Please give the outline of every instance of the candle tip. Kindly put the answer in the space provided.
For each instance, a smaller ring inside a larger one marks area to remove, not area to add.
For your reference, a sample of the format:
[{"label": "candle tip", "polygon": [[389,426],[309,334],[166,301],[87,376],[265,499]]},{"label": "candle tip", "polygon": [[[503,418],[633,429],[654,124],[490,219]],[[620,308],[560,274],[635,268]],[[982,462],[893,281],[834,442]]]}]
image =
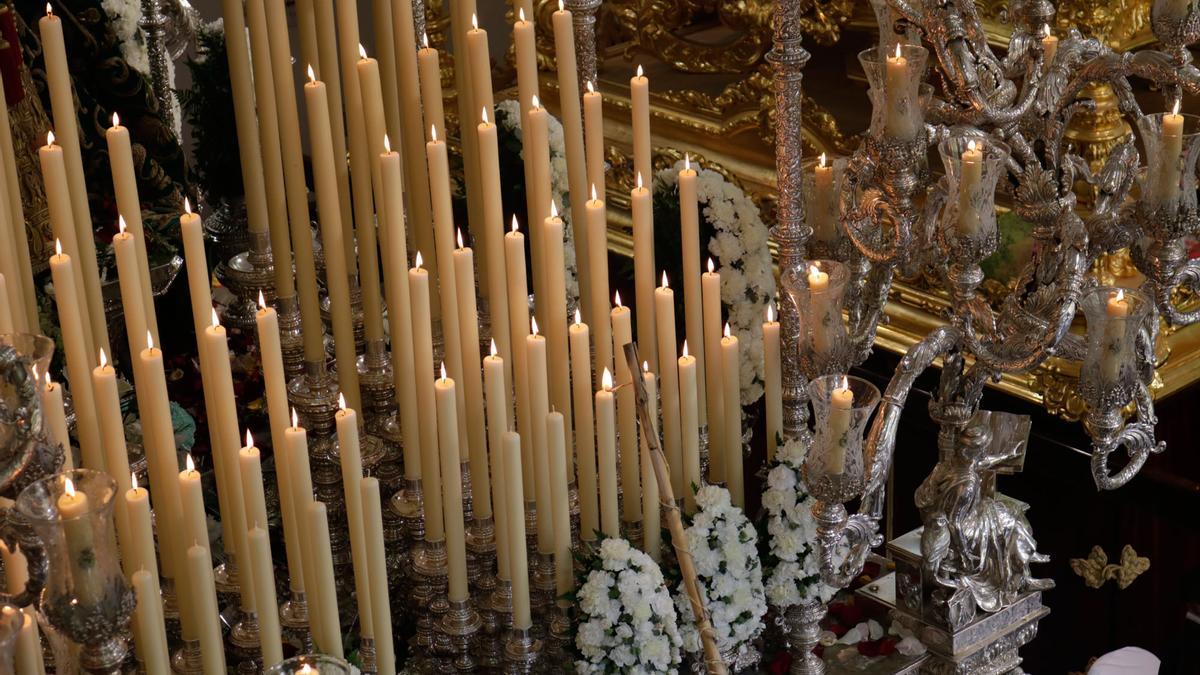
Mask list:
[{"label": "candle tip", "polygon": [[495,357],[497,356],[498,352],[497,346],[494,338],[492,338],[490,342],[490,356]]},{"label": "candle tip", "polygon": [[766,317],[768,323],[773,323],[775,320],[775,316],[774,303],[768,303],[766,310]]},{"label": "candle tip", "polygon": [[70,477],[64,477],[64,492],[69,496],[75,496],[76,490],[73,482]]},{"label": "candle tip", "polygon": [[131,477],[130,475],[131,483],[131,490],[137,490],[138,486],[137,475],[135,471],[131,471]]},{"label": "candle tip", "polygon": [[531,315],[531,331],[532,335],[537,336],[538,334],[538,325],[536,319],[536,317]]},{"label": "candle tip", "polygon": [[563,0],[558,0],[558,11],[564,11],[564,4]]},{"label": "candle tip", "polygon": [[120,233],[125,233],[127,230],[127,225],[125,220],[123,216],[119,214],[118,219],[118,225]]},{"label": "candle tip", "polygon": [[61,241],[59,238],[56,238],[55,243],[56,255],[61,256],[63,252]]},{"label": "candle tip", "polygon": [[691,169],[690,160],[690,153],[685,152],[685,170],[689,170]]},{"label": "candle tip", "polygon": [[389,136],[385,132],[384,139],[384,143],[385,153],[391,153],[391,148]]},{"label": "candle tip", "polygon": [[731,337],[731,330],[730,325],[727,321],[724,326],[723,334],[725,338]]},{"label": "candle tip", "polygon": [[440,378],[443,382],[447,380],[447,373],[446,368],[444,360],[440,365]]},{"label": "candle tip", "polygon": [[346,401],[343,393],[339,391],[338,398],[338,402],[339,410],[346,411]]},{"label": "candle tip", "polygon": [[604,367],[601,380],[602,388],[606,391],[611,391],[613,386],[613,381],[611,373],[607,367]]},{"label": "candle tip", "polygon": [[535,93],[531,98],[531,108],[540,108],[540,99]]},{"label": "candle tip", "polygon": [[621,308],[623,307],[620,296],[619,290],[614,292],[614,303],[616,307]]},{"label": "candle tip", "polygon": [[471,17],[471,21],[472,29],[477,30],[479,29],[477,13],[473,12]]},{"label": "candle tip", "polygon": [[1113,296],[1114,301],[1120,302],[1124,301],[1124,294],[1123,289],[1118,289]]},{"label": "candle tip", "polygon": [[99,348],[99,365],[102,369],[106,367],[108,362],[107,360],[107,356],[103,347]]},{"label": "candle tip", "polygon": [[648,373],[650,372],[648,361],[644,360],[642,365],[643,369],[643,372]]},{"label": "candle tip", "polygon": [[827,160],[826,153],[822,152],[819,158],[819,166],[825,169]]},{"label": "candle tip", "polygon": [[644,72],[643,68],[641,64],[638,64],[636,70],[636,77],[640,78],[644,77]]},{"label": "candle tip", "polygon": [[257,302],[260,309],[266,309],[265,297],[261,288],[258,292]]},{"label": "candle tip", "polygon": [[819,268],[816,263],[811,263],[809,269],[809,275],[815,275],[821,272]]},{"label": "candle tip", "polygon": [[296,409],[292,406],[291,411],[292,428],[299,428],[298,419],[298,415]]},{"label": "candle tip", "polygon": [[557,218],[559,216],[556,204],[552,198],[550,205],[550,218]]},{"label": "candle tip", "polygon": [[46,2],[46,15],[49,16],[53,16],[53,12],[52,7],[50,2]]},{"label": "candle tip", "polygon": [[415,265],[414,269],[421,269],[423,262],[423,258],[421,252],[418,250],[415,257]]},{"label": "candle tip", "polygon": [[516,233],[518,232],[518,221],[514,212],[511,219],[511,232]]},{"label": "candle tip", "polygon": [[185,460],[186,471],[190,474],[195,472],[195,466],[193,458],[191,454],[187,452]]},{"label": "candle tip", "polygon": [[1050,25],[1047,23],[1043,25],[1043,29],[1044,37],[1050,37],[1051,35],[1051,30]]},{"label": "candle tip", "polygon": [[482,123],[486,125],[490,123],[489,118],[487,111],[487,107],[485,105],[481,110],[481,117]]},{"label": "candle tip", "polygon": [[146,336],[146,350],[153,350],[155,347],[152,333],[147,329]]},{"label": "candle tip", "polygon": [[689,349],[687,339],[686,341],[686,337],[683,342],[682,351],[682,357],[689,357]]},{"label": "candle tip", "polygon": [[316,75],[313,67],[310,63],[307,67],[307,75],[310,83],[317,83]]},{"label": "candle tip", "polygon": [[973,151],[977,150],[977,145],[975,140],[971,139],[968,143],[968,149],[969,151]]},{"label": "candle tip", "polygon": [[643,180],[641,172],[639,171],[636,178],[636,187],[640,190],[643,186]]},{"label": "candle tip", "polygon": [[427,32],[422,32],[422,40],[423,48],[429,49],[429,44],[429,40]]},{"label": "candle tip", "polygon": [[436,125],[431,125],[431,142],[437,142],[438,140],[437,130]]},{"label": "candle tip", "polygon": [[596,185],[593,183],[591,186],[591,201],[595,202],[598,201],[597,190]]},{"label": "candle tip", "polygon": [[595,93],[595,89],[592,80],[588,79],[585,84],[588,93]]},{"label": "candle tip", "polygon": [[665,269],[662,273],[662,282],[661,287],[665,289],[665,288],[669,288],[668,280],[667,275]]},{"label": "candle tip", "polygon": [[360,57],[360,59],[365,60],[368,58],[367,53],[364,46],[360,42],[358,45],[358,50]]},{"label": "candle tip", "polygon": [[215,307],[211,309],[211,327],[216,328],[220,327],[219,317]]},{"label": "candle tip", "polygon": [[520,7],[518,13],[518,20],[521,22],[525,22],[526,20],[524,11],[523,7]]},{"label": "candle tip", "polygon": [[112,127],[120,127],[120,122],[118,113],[115,110],[112,115]]},{"label": "candle tip", "polygon": [[896,59],[901,58],[902,54],[901,49],[901,45],[898,41],[896,44],[895,53],[895,57],[898,58]]},{"label": "candle tip", "polygon": [[574,325],[582,325],[582,318],[580,310],[577,306],[574,312]]},{"label": "candle tip", "polygon": [[1181,101],[1178,97],[1173,104],[1172,115],[1178,115],[1181,107]]},{"label": "candle tip", "polygon": [[848,380],[848,376],[844,375],[843,374],[840,386],[841,389],[849,389]]},{"label": "candle tip", "polygon": [[247,427],[245,437],[245,448],[254,448],[254,441],[250,430]]},{"label": "candle tip", "polygon": [[189,199],[186,196],[184,199],[184,209],[186,214],[191,215],[192,212]]},{"label": "candle tip", "polygon": [[464,242],[462,233],[461,228],[456,228],[457,248],[461,251],[464,247]]},{"label": "candle tip", "polygon": [[715,273],[715,265],[713,260],[710,256],[707,260],[707,269],[709,273]]},{"label": "candle tip", "polygon": [[52,130],[48,130],[47,135],[47,146],[53,146],[55,143],[55,136]]}]

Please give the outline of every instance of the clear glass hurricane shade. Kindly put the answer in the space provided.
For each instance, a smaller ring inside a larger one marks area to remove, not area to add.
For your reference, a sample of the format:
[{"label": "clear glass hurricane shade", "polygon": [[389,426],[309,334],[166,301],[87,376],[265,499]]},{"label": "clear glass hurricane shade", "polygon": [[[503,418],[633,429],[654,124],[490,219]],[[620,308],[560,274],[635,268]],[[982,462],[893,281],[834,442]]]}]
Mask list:
[{"label": "clear glass hurricane shade", "polygon": [[[1196,179],[1197,158],[1200,154],[1200,116],[1188,114],[1155,113],[1138,118],[1137,124],[1145,149],[1147,164],[1142,177],[1141,200],[1144,207],[1165,217],[1157,219],[1169,224],[1195,213],[1197,208]],[[1182,125],[1168,124],[1168,117],[1182,118]],[[1169,236],[1181,236],[1187,232],[1164,232]]]},{"label": "clear glass hurricane shade", "polygon": [[845,292],[849,278],[849,272],[843,264],[830,260],[805,261],[803,267],[785,271],[782,276],[782,285],[797,309],[800,319],[800,336],[797,347],[800,351],[801,368],[807,378],[846,370],[849,357],[849,344],[842,315]]},{"label": "clear glass hurricane shade", "polygon": [[948,180],[947,197],[938,223],[941,239],[951,244],[951,249],[973,254],[976,263],[994,252],[997,240],[995,193],[998,181],[1005,174],[1009,148],[1003,143],[980,136],[958,136],[945,139],[937,148]]},{"label": "clear glass hurricane shade", "polygon": [[[861,492],[865,476],[863,449],[863,437],[867,422],[880,399],[879,390],[871,383],[858,377],[833,374],[816,378],[809,383],[808,391],[814,414],[814,442],[805,461],[806,481],[816,497],[824,501],[845,501],[857,497]],[[844,392],[847,388],[852,396],[847,397]]]},{"label": "clear glass hurricane shade", "polygon": [[48,371],[55,348],[54,340],[46,336],[27,333],[0,333],[0,345],[11,346],[16,348],[19,354],[29,359],[32,367],[36,367],[40,378]]},{"label": "clear glass hurricane shade", "polygon": [[836,248],[837,243],[845,237],[839,222],[841,197],[845,186],[845,171],[848,161],[847,157],[835,156],[826,156],[823,166],[819,158],[806,159],[803,165],[805,212],[806,218],[813,231],[811,242],[825,246],[829,250]]},{"label": "clear glass hurricane shade", "polygon": [[[873,92],[871,99],[873,106],[870,133],[872,137],[883,138],[893,141],[911,141],[917,138],[923,126],[923,110],[921,104],[920,85],[924,78],[928,59],[928,51],[920,45],[897,44],[891,47],[886,57],[877,46],[860,51],[859,59]],[[895,55],[898,46],[899,58]]]},{"label": "clear glass hurricane shade", "polygon": [[1089,406],[1096,409],[1120,408],[1130,402],[1138,382],[1138,333],[1153,310],[1153,305],[1148,296],[1137,290],[1103,286],[1094,289],[1085,296],[1081,303],[1087,326],[1087,351],[1080,373],[1080,393]]},{"label": "clear glass hurricane shade", "polygon": [[348,675],[355,672],[346,661],[331,656],[319,654],[306,654],[290,658],[267,668],[263,671],[263,675]]}]

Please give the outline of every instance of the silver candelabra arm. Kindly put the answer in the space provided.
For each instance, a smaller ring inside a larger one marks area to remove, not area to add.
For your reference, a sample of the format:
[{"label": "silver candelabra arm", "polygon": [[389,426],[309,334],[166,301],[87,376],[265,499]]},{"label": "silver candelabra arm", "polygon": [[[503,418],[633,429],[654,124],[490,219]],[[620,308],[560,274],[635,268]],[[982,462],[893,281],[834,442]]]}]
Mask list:
[{"label": "silver candelabra arm", "polygon": [[1200,260],[1189,260],[1178,268],[1167,284],[1152,282],[1158,310],[1170,325],[1177,326],[1187,325],[1200,321],[1200,307],[1189,311],[1183,311],[1175,303],[1173,297],[1177,289],[1183,288],[1196,292],[1200,292]]},{"label": "silver candelabra arm", "polygon": [[878,518],[860,513],[849,516],[843,504],[820,501],[812,508],[817,525],[817,551],[820,561],[821,582],[836,588],[845,588],[860,575],[871,549],[881,544]]}]

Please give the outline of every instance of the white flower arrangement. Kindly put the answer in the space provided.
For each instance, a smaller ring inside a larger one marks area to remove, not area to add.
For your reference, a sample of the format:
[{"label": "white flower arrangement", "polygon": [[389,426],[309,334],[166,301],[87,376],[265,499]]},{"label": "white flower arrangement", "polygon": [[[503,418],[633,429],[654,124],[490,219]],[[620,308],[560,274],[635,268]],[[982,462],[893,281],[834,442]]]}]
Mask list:
[{"label": "white flower arrangement", "polygon": [[659,567],[648,555],[634,548],[625,539],[609,538],[603,540],[599,548],[598,560],[577,593],[579,612],[576,644],[581,658],[576,663],[577,673],[674,673],[680,665],[680,637],[675,610]]},{"label": "white flower arrangement", "polygon": [[[550,149],[550,166],[551,194],[556,200],[559,213],[563,221],[564,242],[565,282],[568,305],[577,304],[579,300],[579,288],[577,274],[576,254],[569,202],[570,197],[564,135],[562,124],[556,117],[548,114],[548,137]],[[514,135],[517,140],[522,140],[521,117],[519,101],[512,99],[499,102],[496,106],[497,119],[502,129]]]},{"label": "white flower arrangement", "polygon": [[[715,486],[704,486],[696,493],[696,502],[699,509],[687,530],[689,549],[695,563],[699,590],[714,629],[718,650],[723,654],[741,655],[753,649],[752,642],[761,632],[767,607],[757,546],[757,532],[741,510],[731,504],[728,490]],[[680,616],[684,650],[698,655],[702,650],[701,639],[682,580],[674,598]],[[738,656],[733,656],[733,662],[738,662]]]},{"label": "white flower arrangement", "polygon": [[[719,172],[699,167],[697,171],[697,197],[703,216],[715,231],[708,243],[708,249],[718,264],[721,277],[721,294],[732,332],[738,337],[740,346],[741,405],[751,405],[762,396],[764,371],[762,328],[767,305],[775,295],[776,286],[768,244],[769,231],[753,201],[737,186],[729,182]],[[681,159],[673,167],[657,171],[655,179],[664,189],[675,188],[684,163]]]},{"label": "white flower arrangement", "polygon": [[817,526],[811,512],[813,501],[802,482],[801,471],[806,447],[798,440],[792,439],[776,450],[776,463],[768,473],[767,486],[761,501],[768,514],[768,532],[770,536],[770,551],[775,560],[775,566],[769,571],[766,587],[767,596],[773,606],[784,609],[806,600],[817,599],[824,603],[829,601],[838,590],[821,582],[819,563],[815,542]]}]

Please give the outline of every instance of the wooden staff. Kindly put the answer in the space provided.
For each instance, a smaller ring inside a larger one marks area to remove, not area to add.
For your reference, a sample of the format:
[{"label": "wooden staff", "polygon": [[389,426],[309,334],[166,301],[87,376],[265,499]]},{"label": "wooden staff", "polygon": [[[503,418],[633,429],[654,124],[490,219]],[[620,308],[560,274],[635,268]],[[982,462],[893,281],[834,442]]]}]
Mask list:
[{"label": "wooden staff", "polygon": [[[635,342],[624,344],[624,353],[629,366],[636,397],[638,413],[659,489],[660,504],[668,515],[670,534],[687,594],[704,649],[706,670],[711,675],[725,675],[728,671],[720,655],[711,623],[699,591],[697,577],[680,514],[670,482],[670,470],[656,434],[646,433],[655,427],[651,425],[646,388]],[[646,522],[644,526],[649,527],[654,525]]]}]

